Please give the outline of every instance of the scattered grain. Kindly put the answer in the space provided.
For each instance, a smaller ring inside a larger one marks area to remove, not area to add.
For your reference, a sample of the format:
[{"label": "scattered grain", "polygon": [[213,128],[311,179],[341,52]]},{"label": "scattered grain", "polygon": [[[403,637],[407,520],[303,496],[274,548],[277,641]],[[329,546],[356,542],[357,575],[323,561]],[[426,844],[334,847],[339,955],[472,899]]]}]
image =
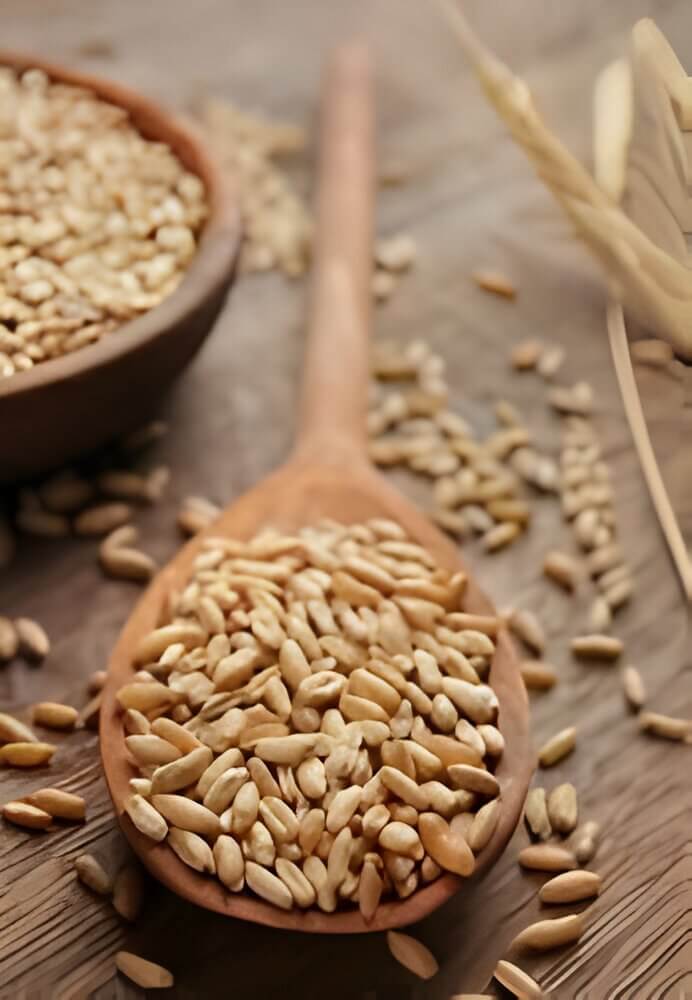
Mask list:
[{"label": "scattered grain", "polygon": [[52,822],[52,816],[44,810],[26,802],[15,801],[7,803],[1,808],[4,819],[16,825],[35,830],[46,830]]},{"label": "scattered grain", "polygon": [[521,342],[512,349],[510,356],[510,363],[513,368],[519,371],[533,370],[536,367],[544,349],[544,345],[540,341],[533,339],[529,339]]},{"label": "scattered grain", "polygon": [[571,840],[571,845],[577,862],[581,865],[589,863],[595,855],[597,849],[600,832],[600,826],[598,822],[590,820],[582,824],[575,832]]},{"label": "scattered grain", "polygon": [[375,243],[374,255],[376,264],[388,272],[393,272],[397,273],[408,270],[416,260],[417,254],[416,242],[411,235],[402,233],[395,236],[380,239]]},{"label": "scattered grain", "polygon": [[517,288],[508,277],[499,271],[488,269],[477,269],[472,272],[472,277],[475,283],[483,290],[508,299],[514,299],[517,294]]},{"label": "scattered grain", "polygon": [[77,535],[90,536],[97,536],[106,535],[130,521],[133,513],[131,506],[122,502],[113,501],[106,503],[101,503],[87,508],[77,515],[73,523],[74,530]]},{"label": "scattered grain", "polygon": [[623,668],[621,676],[622,678],[623,691],[628,704],[635,712],[641,709],[645,703],[646,699],[646,692],[643,680],[638,670],[633,665],[628,665]]},{"label": "scattered grain", "polygon": [[18,652],[19,646],[19,637],[12,621],[8,617],[0,616],[0,662],[6,662],[12,660]]},{"label": "scattered grain", "polygon": [[521,867],[531,870],[544,871],[567,871],[575,869],[577,864],[573,853],[560,845],[548,843],[540,844],[533,844],[524,848],[519,852],[518,861]]},{"label": "scattered grain", "polygon": [[554,667],[546,662],[538,660],[522,660],[520,663],[520,671],[526,687],[530,690],[548,690],[552,688],[557,681],[557,675]]},{"label": "scattered grain", "polygon": [[541,1000],[543,994],[538,983],[524,971],[512,963],[502,959],[497,965],[493,974],[495,979],[514,996],[521,1000]]},{"label": "scattered grain", "polygon": [[515,636],[520,639],[529,649],[539,655],[544,651],[546,642],[544,630],[536,615],[530,611],[526,609],[512,611],[507,620],[508,626]]},{"label": "scattered grain", "polygon": [[595,633],[590,635],[578,636],[571,640],[570,648],[575,656],[583,659],[613,661],[619,658],[624,648],[623,642],[616,637]]},{"label": "scattered grain", "polygon": [[174,984],[174,977],[168,970],[159,965],[126,951],[118,951],[115,956],[115,963],[118,970],[129,979],[143,989],[171,988]]},{"label": "scattered grain", "polygon": [[574,591],[581,574],[579,565],[573,557],[560,551],[555,550],[547,553],[543,562],[543,571],[546,576],[568,591]]},{"label": "scattered grain", "polygon": [[539,891],[539,898],[543,903],[558,904],[565,904],[578,902],[599,895],[601,886],[601,877],[596,873],[584,870],[574,870],[556,876],[544,884]]},{"label": "scattered grain", "polygon": [[639,714],[639,724],[642,731],[668,740],[689,742],[692,732],[692,721],[682,718],[678,718],[647,711]]},{"label": "scattered grain", "polygon": [[537,363],[536,368],[538,372],[544,379],[549,380],[555,376],[564,363],[566,353],[563,347],[559,345],[551,345],[544,348]]},{"label": "scattered grain", "polygon": [[27,743],[36,742],[37,738],[31,729],[19,720],[6,713],[0,713],[0,742],[11,743]]},{"label": "scattered grain", "polygon": [[599,596],[594,599],[591,605],[588,617],[588,624],[590,629],[597,634],[602,634],[612,625],[612,612],[609,604],[607,600]]},{"label": "scattered grain", "polygon": [[50,744],[37,741],[27,742],[9,742],[0,748],[0,763],[4,763],[14,767],[33,767],[40,766],[49,762],[56,751],[56,747]]},{"label": "scattered grain", "polygon": [[113,884],[112,880],[98,860],[92,854],[83,854],[76,858],[74,864],[75,869],[80,880],[97,894],[106,896],[111,894],[113,888]]},{"label": "scattered grain", "polygon": [[415,938],[397,931],[389,930],[387,934],[387,942],[390,952],[395,959],[408,970],[418,977],[424,980],[431,979],[437,972],[439,967],[435,958],[428,948]]},{"label": "scattered grain", "polygon": [[34,724],[57,730],[69,730],[74,728],[78,718],[78,710],[70,706],[52,702],[41,702],[33,706],[33,720]]},{"label": "scattered grain", "polygon": [[491,553],[498,551],[510,544],[517,538],[520,533],[521,529],[520,525],[515,521],[506,521],[498,524],[486,531],[482,538],[482,544],[485,551]]},{"label": "scattered grain", "polygon": [[552,829],[547,809],[547,802],[545,790],[539,787],[529,790],[524,807],[524,817],[531,833],[540,840],[548,840],[552,833]]},{"label": "scattered grain", "polygon": [[546,767],[553,766],[574,750],[576,743],[576,734],[577,732],[575,727],[567,727],[559,732],[544,744],[539,751],[538,755],[541,766]]},{"label": "scattered grain", "polygon": [[566,916],[549,920],[538,921],[521,931],[513,940],[512,947],[519,950],[548,951],[578,941],[584,930],[583,918],[577,914],[572,914]]},{"label": "scattered grain", "polygon": [[81,796],[55,788],[45,788],[32,793],[27,798],[27,802],[48,813],[54,818],[76,821],[84,821],[86,814],[86,803]]},{"label": "scattered grain", "polygon": [[14,623],[20,653],[31,660],[40,661],[46,658],[50,651],[50,642],[44,629],[37,621],[27,617],[19,617]]},{"label": "scattered grain", "polygon": [[578,816],[577,796],[575,787],[569,783],[564,783],[555,787],[550,793],[548,797],[547,807],[550,823],[554,831],[563,835],[568,835],[576,828]]}]

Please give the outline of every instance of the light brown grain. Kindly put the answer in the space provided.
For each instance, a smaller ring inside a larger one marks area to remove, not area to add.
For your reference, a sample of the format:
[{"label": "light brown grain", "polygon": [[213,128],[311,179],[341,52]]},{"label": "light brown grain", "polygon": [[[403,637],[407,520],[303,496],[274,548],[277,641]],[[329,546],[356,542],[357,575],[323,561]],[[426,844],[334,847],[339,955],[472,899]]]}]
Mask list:
[{"label": "light brown grain", "polygon": [[513,634],[535,653],[539,655],[544,651],[546,641],[543,627],[535,614],[528,609],[512,611],[507,620],[508,625]]},{"label": "light brown grain", "polygon": [[495,979],[519,1000],[541,1000],[543,993],[538,983],[521,968],[503,959],[497,965],[493,974]]},{"label": "light brown grain", "polygon": [[532,834],[541,840],[546,840],[552,835],[552,829],[547,809],[547,800],[545,789],[540,787],[529,790],[526,800],[524,814],[526,822]]},{"label": "light brown grain", "polygon": [[569,834],[576,828],[578,817],[577,793],[573,785],[569,783],[564,783],[555,787],[548,796],[547,806],[549,819],[553,830],[563,835]]},{"label": "light brown grain", "polygon": [[578,867],[575,858],[571,851],[556,844],[543,843],[530,845],[519,851],[518,860],[521,867],[531,870],[556,872],[572,870]]},{"label": "light brown grain", "polygon": [[0,712],[0,742],[14,743],[19,742],[37,742],[37,737],[30,728],[19,720],[8,714]]},{"label": "light brown grain", "polygon": [[88,536],[97,536],[106,535],[115,529],[131,520],[133,511],[130,505],[120,502],[114,502],[98,504],[84,510],[74,519],[73,528],[77,535]]},{"label": "light brown grain", "polygon": [[622,671],[622,683],[624,695],[628,704],[635,712],[640,710],[646,702],[646,691],[642,677],[638,670],[633,665],[626,665]]},{"label": "light brown grain", "polygon": [[573,903],[592,898],[600,893],[601,883],[601,877],[596,873],[584,870],[574,870],[556,876],[544,884],[539,891],[539,898],[543,903],[558,904],[564,904]]},{"label": "light brown grain", "polygon": [[517,287],[506,275],[497,270],[486,268],[479,268],[472,272],[473,281],[483,290],[498,296],[508,299],[514,299],[517,294]]},{"label": "light brown grain", "polygon": [[578,636],[572,639],[570,646],[573,653],[577,658],[592,660],[612,661],[617,660],[624,650],[624,643],[617,637],[594,633],[589,635]]},{"label": "light brown grain", "polygon": [[17,635],[20,653],[31,660],[40,661],[46,658],[50,651],[50,641],[43,627],[33,619],[26,617],[20,617],[14,621],[14,627]]},{"label": "light brown grain", "polygon": [[12,660],[17,653],[19,646],[19,637],[11,620],[4,616],[0,616],[0,662],[4,662]]},{"label": "light brown grain", "polygon": [[567,727],[559,732],[545,743],[540,749],[538,755],[541,766],[546,767],[552,766],[560,761],[566,756],[573,751],[576,744],[577,727]]},{"label": "light brown grain", "polygon": [[54,745],[37,741],[32,742],[17,742],[7,743],[0,748],[0,762],[14,767],[25,768],[40,766],[49,762],[57,749]]},{"label": "light brown grain", "polygon": [[544,556],[543,567],[544,575],[568,591],[574,591],[580,576],[580,568],[578,562],[569,554],[556,550],[552,550]]},{"label": "light brown grain", "polygon": [[415,975],[424,980],[431,979],[437,972],[439,967],[437,961],[431,951],[421,942],[407,934],[389,930],[387,934],[387,943],[391,954],[398,962]]},{"label": "light brown grain", "polygon": [[80,880],[91,889],[99,895],[110,895],[112,891],[113,883],[111,878],[97,859],[92,854],[83,854],[76,858],[74,864],[75,869]]},{"label": "light brown grain", "polygon": [[642,731],[672,741],[688,741],[692,733],[692,720],[646,711],[639,714],[639,724]]},{"label": "light brown grain", "polygon": [[32,712],[34,724],[57,730],[66,730],[73,729],[78,719],[78,710],[71,706],[53,702],[41,702],[34,705]]},{"label": "light brown grain", "polygon": [[551,689],[557,681],[557,675],[554,667],[548,663],[538,660],[522,660],[520,663],[520,671],[526,688],[530,690],[539,690],[543,691]]},{"label": "light brown grain", "polygon": [[36,791],[27,796],[27,801],[55,818],[77,821],[84,821],[86,814],[86,804],[84,799],[79,795],[55,788],[45,788]]},{"label": "light brown grain", "polygon": [[115,965],[120,972],[137,985],[144,989],[171,988],[174,984],[174,978],[171,972],[159,965],[144,959],[132,953],[124,951],[118,951],[115,956]]},{"label": "light brown grain", "polygon": [[49,827],[52,821],[52,817],[49,813],[35,805],[19,801],[5,803],[2,808],[2,814],[4,819],[16,825],[35,830],[44,830]]},{"label": "light brown grain", "polygon": [[512,942],[512,947],[518,950],[527,950],[543,952],[555,949],[578,941],[583,932],[584,924],[582,916],[577,914],[571,914],[563,917],[535,922],[519,933]]}]

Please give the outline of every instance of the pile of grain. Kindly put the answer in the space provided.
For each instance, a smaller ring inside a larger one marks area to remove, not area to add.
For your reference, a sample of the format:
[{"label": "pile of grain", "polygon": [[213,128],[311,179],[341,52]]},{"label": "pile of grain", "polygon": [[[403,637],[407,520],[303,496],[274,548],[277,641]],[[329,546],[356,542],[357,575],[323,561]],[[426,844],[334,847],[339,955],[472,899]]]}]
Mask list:
[{"label": "pile of grain", "polygon": [[205,540],[186,590],[172,598],[168,621],[140,641],[135,652],[136,675],[118,694],[126,736],[125,745],[138,771],[126,809],[137,828],[157,841],[165,840],[188,866],[217,875],[232,893],[247,888],[281,908],[316,906],[329,913],[341,902],[358,904],[365,919],[371,920],[382,895],[408,896],[446,870],[466,877],[474,870],[474,855],[492,838],[500,814],[500,785],[492,772],[505,744],[495,724],[499,702],[487,683],[499,621],[463,611],[465,576],[448,572],[390,520],[347,526],[326,522],[291,537],[267,530],[248,542],[220,539]]},{"label": "pile of grain", "polygon": [[0,68],[0,269],[2,273],[0,312],[0,377],[12,375],[95,342],[127,321],[153,308],[177,287],[196,249],[197,239],[207,214],[205,191],[201,179],[187,171],[166,144],[145,139],[131,124],[126,110],[101,100],[84,88],[50,80],[42,70],[32,69],[18,75],[11,68]]}]

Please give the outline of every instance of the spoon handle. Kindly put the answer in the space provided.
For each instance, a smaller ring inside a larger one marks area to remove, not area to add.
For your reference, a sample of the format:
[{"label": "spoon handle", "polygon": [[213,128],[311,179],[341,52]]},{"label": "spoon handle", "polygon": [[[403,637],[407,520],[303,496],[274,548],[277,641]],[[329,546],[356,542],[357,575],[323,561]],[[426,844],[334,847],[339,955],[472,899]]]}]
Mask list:
[{"label": "spoon handle", "polygon": [[329,463],[365,458],[367,444],[366,421],[369,368],[369,331],[371,315],[371,285],[373,242],[374,143],[374,118],[370,54],[365,43],[353,42],[338,48],[326,71],[321,111],[318,193],[316,203],[316,230],[307,342],[296,452],[301,457]]}]

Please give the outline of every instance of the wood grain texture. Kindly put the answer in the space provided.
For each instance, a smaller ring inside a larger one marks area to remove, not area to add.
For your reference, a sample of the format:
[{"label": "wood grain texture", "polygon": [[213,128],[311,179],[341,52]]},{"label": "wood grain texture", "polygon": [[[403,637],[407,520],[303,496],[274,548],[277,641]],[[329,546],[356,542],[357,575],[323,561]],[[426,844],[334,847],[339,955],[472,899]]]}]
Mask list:
[{"label": "wood grain texture", "polygon": [[[421,262],[375,319],[378,332],[406,339],[424,335],[447,358],[456,407],[479,425],[492,426],[489,401],[502,394],[518,405],[541,442],[556,450],[559,433],[532,376],[509,380],[506,357],[509,346],[530,335],[547,336],[569,348],[569,377],[590,379],[598,393],[597,423],[615,479],[622,538],[638,577],[638,597],[618,620],[630,658],[643,673],[654,711],[691,713],[688,616],[632,450],[608,355],[600,287],[594,268],[484,102],[435,14],[416,0],[361,0],[340,4],[159,0],[101,4],[97,21],[87,0],[54,0],[39,5],[7,0],[3,6],[3,45],[37,50],[120,79],[183,108],[205,89],[311,124],[321,61],[328,44],[365,25],[379,60],[381,159],[406,163],[410,183],[381,195],[378,208],[383,233],[405,228],[417,238]],[[513,858],[526,839],[522,830],[487,880],[414,929],[441,960],[440,975],[421,985],[391,960],[382,935],[313,939],[236,922],[200,911],[153,885],[138,926],[126,929],[108,906],[75,882],[66,864],[86,846],[104,859],[120,844],[96,764],[94,736],[59,737],[61,752],[50,772],[89,800],[90,819],[84,829],[31,836],[3,825],[0,836],[0,995],[25,1000],[93,996],[100,1000],[131,1000],[143,992],[113,976],[112,954],[120,942],[175,971],[174,998],[325,997],[377,1000],[445,1000],[455,992],[485,991],[494,964],[514,935],[539,914],[536,876],[520,873]],[[586,938],[576,948],[524,962],[558,1000],[678,1000],[691,992],[689,818],[692,794],[687,774],[690,749],[638,737],[634,720],[624,710],[617,671],[573,662],[564,640],[587,613],[543,581],[539,566],[546,550],[570,543],[554,503],[537,501],[535,525],[509,552],[485,559],[471,543],[463,552],[499,606],[513,601],[534,608],[545,621],[560,682],[550,694],[531,696],[536,743],[573,722],[579,726],[579,748],[545,778],[548,787],[568,779],[578,787],[583,817],[599,819],[607,829],[594,865],[604,876],[604,893],[588,910]],[[173,434],[150,459],[173,465],[173,484],[165,504],[138,518],[149,548],[162,561],[175,550],[174,512],[179,498],[200,491],[223,503],[244,491],[286,456],[295,420],[306,289],[270,274],[240,281],[214,335],[168,405]],[[586,159],[590,141],[590,92],[597,70],[622,52],[634,19],[650,13],[675,42],[682,61],[692,67],[692,14],[685,0],[630,0],[629,4],[524,2],[519,9],[467,0],[467,14],[491,45],[528,79],[539,103],[571,148]],[[13,709],[42,698],[84,700],[84,679],[103,664],[138,593],[135,586],[100,579],[92,542],[23,544],[17,566],[0,581],[0,605],[7,613],[36,615],[49,629],[55,647],[42,669],[15,664],[0,673],[0,705]],[[637,370],[654,441],[673,499],[684,497],[683,530],[691,528],[689,436],[691,388],[687,370],[676,364],[671,371]],[[506,270],[521,288],[515,305],[484,296],[467,277],[483,264]],[[44,785],[47,773],[21,777],[2,771],[2,799]],[[84,57],[77,49],[85,38],[107,38],[115,46],[112,58]],[[412,498],[427,499],[424,486],[396,477]]]}]

